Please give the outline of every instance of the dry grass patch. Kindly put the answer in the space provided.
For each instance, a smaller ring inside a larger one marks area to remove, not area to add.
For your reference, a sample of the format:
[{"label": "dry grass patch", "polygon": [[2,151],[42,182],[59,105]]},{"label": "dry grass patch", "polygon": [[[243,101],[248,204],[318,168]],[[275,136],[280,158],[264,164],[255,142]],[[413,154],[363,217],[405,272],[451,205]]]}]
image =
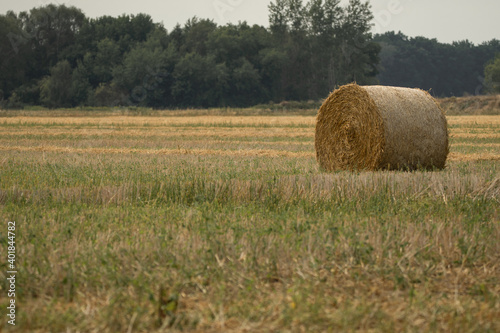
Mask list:
[{"label": "dry grass patch", "polygon": [[450,161],[486,161],[490,160],[492,161],[496,161],[500,160],[500,152],[498,153],[474,153],[464,154],[460,153],[452,152],[449,156]]},{"label": "dry grass patch", "polygon": [[492,116],[482,115],[476,116],[447,116],[448,123],[450,126],[457,125],[471,124],[472,125],[500,125],[500,116],[496,115]]},{"label": "dry grass patch", "polygon": [[110,135],[118,137],[127,136],[149,137],[153,136],[162,137],[178,137],[182,136],[189,137],[204,137],[208,136],[233,137],[237,138],[246,137],[266,138],[279,137],[295,137],[314,138],[314,132],[312,129],[294,128],[293,129],[287,128],[234,128],[202,127],[195,129],[189,127],[181,128],[177,127],[173,128],[164,127],[155,129],[145,128],[119,129],[108,128],[102,129],[69,129],[62,130],[58,128],[32,129],[11,130],[7,129],[0,132],[5,135],[12,136],[35,135],[61,136],[64,135],[79,135],[83,136],[100,135]]},{"label": "dry grass patch", "polygon": [[96,117],[38,117],[17,117],[3,118],[1,123],[8,124],[28,124],[33,125],[37,124],[44,125],[76,125],[95,126],[99,125],[126,126],[144,126],[159,127],[177,125],[188,125],[199,124],[207,126],[222,125],[238,125],[257,126],[261,125],[270,126],[276,125],[276,126],[299,125],[314,127],[315,121],[315,117],[307,116],[208,116],[180,117],[144,117],[138,116],[134,117],[128,116]]},{"label": "dry grass patch", "polygon": [[307,158],[314,157],[314,153],[310,152],[295,152],[265,149],[224,150],[180,148],[176,149],[146,149],[124,148],[77,148],[69,147],[47,146],[30,147],[22,146],[0,146],[1,151],[39,152],[47,152],[89,154],[134,154],[157,155],[197,155],[201,156],[205,155],[226,156],[256,156],[279,157],[305,157]]},{"label": "dry grass patch", "polygon": [[450,135],[451,138],[459,138],[464,139],[462,138],[468,139],[466,138],[472,139],[476,139],[474,138],[481,139],[495,139],[500,138],[500,133],[455,133],[452,131]]}]

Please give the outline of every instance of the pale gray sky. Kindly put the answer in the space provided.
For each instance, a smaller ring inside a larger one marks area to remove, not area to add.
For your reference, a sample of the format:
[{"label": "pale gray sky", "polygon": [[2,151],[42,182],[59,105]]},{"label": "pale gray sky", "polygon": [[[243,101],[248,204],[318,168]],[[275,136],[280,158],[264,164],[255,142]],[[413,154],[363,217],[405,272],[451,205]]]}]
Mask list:
[{"label": "pale gray sky", "polygon": [[[383,32],[392,30],[401,31],[408,36],[424,36],[430,38],[436,38],[441,42],[449,42],[467,39],[477,44],[495,38],[500,40],[500,0],[370,0],[375,18],[374,32]],[[179,1],[167,0],[67,0],[22,0],[10,1],[2,0],[0,4],[0,13],[5,14],[9,9],[18,12],[51,3],[71,5],[81,8],[88,17],[97,17],[105,15],[117,16],[123,14],[131,14],[144,13],[151,15],[155,22],[162,22],[169,31],[178,23],[184,24],[186,20],[196,15],[201,18],[209,18],[222,25],[228,22],[246,21],[250,24],[258,24],[268,27],[268,5],[271,0],[183,0]],[[341,0],[345,4],[349,0]]]}]

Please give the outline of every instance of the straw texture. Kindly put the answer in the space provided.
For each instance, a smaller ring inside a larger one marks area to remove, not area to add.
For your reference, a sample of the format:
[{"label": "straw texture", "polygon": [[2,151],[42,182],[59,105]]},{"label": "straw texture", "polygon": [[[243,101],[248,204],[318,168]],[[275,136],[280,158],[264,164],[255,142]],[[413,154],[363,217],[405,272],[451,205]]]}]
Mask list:
[{"label": "straw texture", "polygon": [[428,93],[418,89],[378,86],[361,87],[356,84],[350,84],[342,87],[332,93],[321,106],[317,118],[315,138],[316,157],[321,167],[327,171],[344,170],[377,170],[384,169],[393,170],[402,169],[406,170],[444,168],[449,150],[447,121],[443,111]]}]

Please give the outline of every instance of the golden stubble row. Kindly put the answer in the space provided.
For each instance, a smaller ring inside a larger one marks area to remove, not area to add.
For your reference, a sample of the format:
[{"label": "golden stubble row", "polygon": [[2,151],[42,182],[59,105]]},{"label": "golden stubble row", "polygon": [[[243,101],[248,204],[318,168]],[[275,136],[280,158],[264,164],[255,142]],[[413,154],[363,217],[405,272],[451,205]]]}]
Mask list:
[{"label": "golden stubble row", "polygon": [[[209,149],[152,149],[130,148],[101,148],[87,147],[83,148],[51,146],[38,146],[34,147],[20,146],[0,146],[0,151],[34,152],[57,153],[92,154],[131,154],[154,155],[189,155],[204,156],[208,155],[215,156],[261,157],[277,157],[300,158],[315,158],[315,152],[293,152],[280,150],[266,149],[253,149],[231,150]],[[488,153],[474,153],[470,154],[454,153],[450,153],[448,157],[448,161],[470,161],[491,160],[495,161],[500,160],[500,154]]]},{"label": "golden stubble row", "polygon": [[[238,125],[257,126],[261,125],[272,126],[301,125],[314,127],[316,123],[316,116],[211,116],[175,117],[119,116],[95,117],[31,117],[23,116],[21,117],[7,117],[0,119],[0,123],[11,124],[70,125],[95,125],[150,126],[189,125],[197,124],[206,125],[219,125],[223,124],[232,125]],[[447,116],[448,125],[500,125],[500,116]]]},{"label": "golden stubble row", "polygon": [[[52,137],[60,136],[83,137],[87,136],[146,137],[204,137],[241,138],[245,137],[266,138],[278,137],[303,138],[314,138],[314,129],[310,128],[262,127],[264,128],[253,127],[235,128],[227,127],[200,127],[189,127],[125,128],[61,128],[57,127],[17,128],[0,127],[0,136],[9,137],[15,137],[33,135]],[[488,128],[480,129],[471,127],[467,128],[450,129],[450,138],[500,138],[500,128]]]}]

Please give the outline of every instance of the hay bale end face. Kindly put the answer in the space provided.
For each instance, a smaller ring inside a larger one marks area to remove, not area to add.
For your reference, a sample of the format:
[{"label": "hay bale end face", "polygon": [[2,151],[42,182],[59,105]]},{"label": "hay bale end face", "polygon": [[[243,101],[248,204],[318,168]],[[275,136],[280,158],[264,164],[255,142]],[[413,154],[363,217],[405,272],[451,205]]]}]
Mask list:
[{"label": "hay bale end face", "polygon": [[449,150],[447,121],[443,111],[429,93],[419,89],[379,86],[361,86],[351,84],[342,87],[331,93],[320,108],[317,118],[315,140],[316,156],[321,167],[327,171],[344,170],[384,170],[444,169]]}]

